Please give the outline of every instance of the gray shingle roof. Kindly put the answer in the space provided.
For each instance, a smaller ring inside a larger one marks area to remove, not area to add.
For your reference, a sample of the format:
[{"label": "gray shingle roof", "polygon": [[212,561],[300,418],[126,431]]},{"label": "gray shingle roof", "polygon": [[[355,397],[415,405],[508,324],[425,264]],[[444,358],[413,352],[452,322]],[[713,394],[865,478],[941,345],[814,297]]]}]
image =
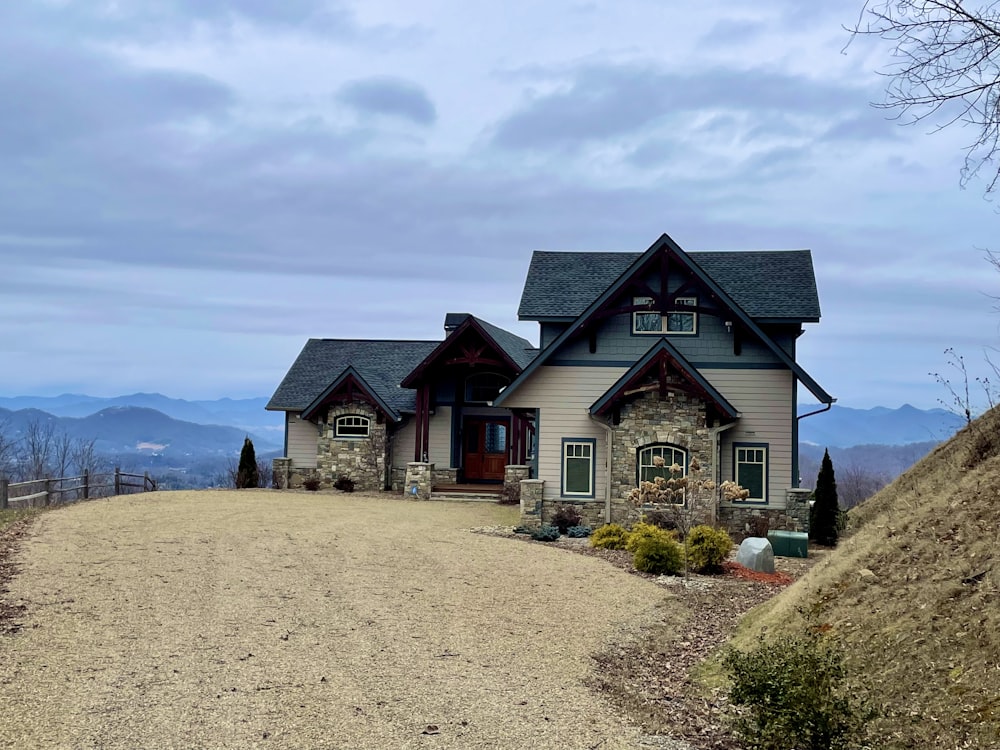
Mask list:
[{"label": "gray shingle roof", "polygon": [[[441,341],[401,341],[326,339],[309,339],[265,408],[272,410],[303,410],[322,394],[347,367],[352,366],[387,405],[399,412],[412,412],[415,408],[416,391],[399,385],[406,376],[440,345]],[[528,341],[477,317],[479,324],[511,358],[523,370],[539,352]]]},{"label": "gray shingle roof", "polygon": [[320,339],[310,339],[306,344],[266,406],[270,410],[303,410],[313,402],[348,366],[352,366],[390,407],[398,411],[413,411],[415,407],[415,390],[402,388],[398,384],[441,342],[433,341],[399,341]]},{"label": "gray shingle roof", "polygon": [[476,320],[482,327],[522,370],[536,357],[539,351],[529,341],[494,325],[476,316]]},{"label": "gray shingle roof", "polygon": [[[805,250],[777,251],[693,252],[686,254],[718,283],[748,315],[756,319],[786,319],[814,321],[820,318],[820,308],[810,250]],[[536,251],[532,257],[518,312],[519,318],[531,320],[550,318],[576,318],[627,269],[642,253]]]}]

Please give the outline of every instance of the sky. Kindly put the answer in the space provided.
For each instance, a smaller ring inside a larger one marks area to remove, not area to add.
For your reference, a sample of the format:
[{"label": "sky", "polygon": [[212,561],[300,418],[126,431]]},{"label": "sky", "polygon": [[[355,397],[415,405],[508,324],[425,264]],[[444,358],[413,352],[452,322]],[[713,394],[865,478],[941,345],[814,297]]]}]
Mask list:
[{"label": "sky", "polygon": [[455,0],[283,0],[19,0],[0,7],[0,396],[157,392],[188,399],[270,396],[308,337],[441,339],[445,313],[468,311],[537,342],[537,325],[515,317],[532,250],[643,251],[665,231],[685,250],[811,249],[824,315],[799,338],[798,361],[842,406],[936,406],[949,396],[930,373],[953,374],[945,350],[953,346],[974,376],[990,373],[983,354],[1000,341],[999,274],[984,260],[1000,222],[982,181],[959,186],[964,150],[976,134],[930,121],[907,127],[870,104],[882,98],[889,49],[877,39],[854,39],[843,28],[856,22],[862,2],[780,0],[471,2]]}]

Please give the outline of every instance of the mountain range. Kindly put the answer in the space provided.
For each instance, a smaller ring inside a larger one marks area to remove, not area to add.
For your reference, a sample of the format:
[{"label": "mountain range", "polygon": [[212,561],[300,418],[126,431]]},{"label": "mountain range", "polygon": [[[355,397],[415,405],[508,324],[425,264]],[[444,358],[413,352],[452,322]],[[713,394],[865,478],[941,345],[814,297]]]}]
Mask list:
[{"label": "mountain range", "polygon": [[16,440],[27,432],[33,424],[52,429],[53,434],[94,441],[98,453],[114,455],[130,454],[163,456],[169,458],[225,456],[237,454],[246,436],[250,435],[259,451],[270,451],[280,449],[281,439],[274,440],[273,434],[260,435],[236,426],[201,424],[176,419],[155,409],[133,406],[115,406],[105,408],[83,417],[58,416],[35,408],[26,408],[13,411],[0,407],[0,429],[10,440]]},{"label": "mountain range", "polygon": [[[935,443],[947,440],[965,425],[965,418],[941,408],[922,410],[907,404],[895,409],[880,406],[868,409],[858,409],[835,405],[828,411],[800,419],[799,426],[799,440],[804,443],[831,448],[844,448],[861,445],[901,445],[930,442]],[[816,408],[800,409],[800,415]]]}]

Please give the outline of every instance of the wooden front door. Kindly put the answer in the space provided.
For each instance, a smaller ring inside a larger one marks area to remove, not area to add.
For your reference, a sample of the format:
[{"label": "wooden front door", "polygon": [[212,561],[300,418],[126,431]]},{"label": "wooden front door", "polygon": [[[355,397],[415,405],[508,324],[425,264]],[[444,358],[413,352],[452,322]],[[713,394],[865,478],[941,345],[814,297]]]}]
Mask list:
[{"label": "wooden front door", "polygon": [[485,418],[466,418],[463,431],[464,454],[463,459],[464,476],[467,481],[503,481],[507,461],[509,426],[509,421],[505,419]]}]

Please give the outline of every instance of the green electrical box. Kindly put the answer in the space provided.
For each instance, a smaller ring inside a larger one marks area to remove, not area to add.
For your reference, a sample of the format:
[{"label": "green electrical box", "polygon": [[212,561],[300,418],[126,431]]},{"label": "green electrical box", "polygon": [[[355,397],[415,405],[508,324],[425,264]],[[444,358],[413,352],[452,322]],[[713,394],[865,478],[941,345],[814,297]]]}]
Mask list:
[{"label": "green electrical box", "polygon": [[768,531],[768,539],[772,547],[775,556],[808,558],[808,534],[801,532],[795,532],[779,530]]}]

